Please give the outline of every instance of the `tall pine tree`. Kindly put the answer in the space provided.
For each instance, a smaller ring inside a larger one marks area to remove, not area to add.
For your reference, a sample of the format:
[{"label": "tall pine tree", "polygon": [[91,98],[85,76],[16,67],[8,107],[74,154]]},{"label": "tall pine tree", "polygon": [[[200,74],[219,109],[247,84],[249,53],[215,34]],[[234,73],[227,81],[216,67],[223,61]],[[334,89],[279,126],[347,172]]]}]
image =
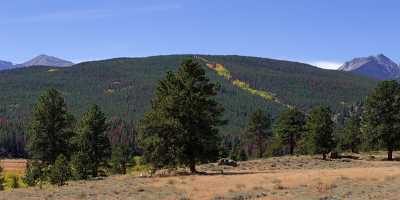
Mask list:
[{"label": "tall pine tree", "polygon": [[308,119],[306,123],[307,133],[306,139],[307,143],[310,153],[317,153],[322,154],[324,160],[326,159],[326,155],[334,149],[335,145],[333,134],[334,124],[332,120],[332,115],[331,111],[328,107],[320,106],[319,107],[313,108]]},{"label": "tall pine tree", "polygon": [[258,158],[262,158],[264,153],[266,149],[266,145],[267,139],[271,137],[272,135],[271,126],[271,122],[272,124],[270,117],[266,113],[261,110],[258,110],[253,113],[250,116],[247,127],[245,133],[245,137],[249,144],[251,145],[255,144],[257,151],[257,156]]},{"label": "tall pine tree", "polygon": [[196,172],[196,163],[212,161],[216,160],[219,152],[218,148],[220,141],[217,127],[225,122],[221,120],[223,109],[221,105],[214,100],[218,90],[217,85],[213,83],[206,77],[204,69],[197,63],[191,60],[184,61],[176,73],[168,72],[166,78],[159,82],[156,92],[155,97],[152,102],[152,110],[145,114],[144,118],[141,122],[141,127],[139,135],[139,140],[144,152],[144,156],[147,161],[157,168],[166,166],[173,167],[180,165],[184,165],[189,167],[192,173]]},{"label": "tall pine tree", "polygon": [[367,98],[364,115],[363,116],[363,125],[362,130],[367,136],[372,144],[378,144],[386,148],[388,160],[393,160],[393,151],[399,147],[400,141],[400,84],[396,81],[384,81],[379,83],[377,87]]},{"label": "tall pine tree", "polygon": [[99,167],[105,165],[111,154],[111,149],[110,142],[106,134],[107,127],[106,120],[104,114],[97,105],[93,105],[83,116],[81,120],[78,125],[76,138],[74,139],[77,149],[77,154],[79,155],[74,156],[74,159],[78,159],[83,158],[82,163],[86,163],[91,166],[82,166],[78,167],[84,169],[91,168],[91,176],[97,176]]},{"label": "tall pine tree", "polygon": [[71,152],[70,139],[72,136],[71,126],[72,122],[72,117],[68,114],[65,102],[60,93],[54,89],[50,89],[41,96],[40,95],[38,103],[34,107],[33,112],[33,116],[28,133],[28,138],[27,149],[32,158],[40,160],[46,163],[53,164],[59,154],[67,155]]},{"label": "tall pine tree", "polygon": [[346,149],[350,149],[352,153],[358,153],[361,143],[362,134],[361,131],[361,119],[356,115],[352,115],[346,120],[345,125],[343,132],[344,132],[343,137],[342,139],[344,144],[343,144]]},{"label": "tall pine tree", "polygon": [[277,119],[274,125],[274,132],[281,140],[283,144],[289,146],[289,151],[290,155],[293,155],[297,142],[300,140],[304,132],[305,126],[305,116],[302,112],[295,108],[289,108],[289,109],[281,113]]}]

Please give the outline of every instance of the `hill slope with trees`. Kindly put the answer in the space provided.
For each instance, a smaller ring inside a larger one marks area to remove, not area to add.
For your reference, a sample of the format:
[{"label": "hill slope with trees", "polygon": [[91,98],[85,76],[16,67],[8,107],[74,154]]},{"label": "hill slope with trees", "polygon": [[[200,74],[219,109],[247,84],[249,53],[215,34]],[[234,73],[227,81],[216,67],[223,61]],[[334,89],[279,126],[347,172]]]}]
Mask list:
[{"label": "hill slope with trees", "polygon": [[23,121],[30,118],[33,105],[41,93],[50,88],[57,88],[66,99],[68,108],[76,115],[81,115],[91,104],[95,103],[102,107],[107,116],[115,116],[136,121],[142,117],[144,112],[150,109],[150,100],[153,96],[156,85],[168,71],[176,71],[181,62],[187,58],[196,58],[206,69],[208,64],[219,64],[228,70],[233,80],[240,80],[252,88],[272,94],[278,101],[270,101],[246,90],[242,89],[211,69],[206,70],[207,76],[221,85],[219,94],[216,98],[225,108],[225,118],[230,122],[224,127],[224,132],[232,132],[239,131],[244,125],[248,115],[258,109],[265,110],[274,117],[288,105],[296,107],[303,111],[307,111],[312,107],[318,105],[328,105],[334,111],[340,110],[343,105],[358,101],[368,94],[377,82],[373,80],[344,72],[320,69],[307,64],[253,57],[235,56],[217,56],[171,55],[140,58],[119,58],[107,60],[81,63],[67,68],[63,68],[39,66],[9,70],[0,72],[0,117],[4,120],[16,120]]}]

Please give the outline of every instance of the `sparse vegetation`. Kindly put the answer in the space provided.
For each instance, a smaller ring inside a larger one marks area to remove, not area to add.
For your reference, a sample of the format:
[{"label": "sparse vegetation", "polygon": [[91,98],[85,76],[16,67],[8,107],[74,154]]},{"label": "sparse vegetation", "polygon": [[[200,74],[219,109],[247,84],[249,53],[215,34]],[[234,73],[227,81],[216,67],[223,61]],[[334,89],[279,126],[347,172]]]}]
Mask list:
[{"label": "sparse vegetation", "polygon": [[[325,162],[312,156],[287,156],[241,162],[237,168],[225,168],[226,174],[214,176],[200,176],[202,175],[142,178],[130,175],[108,177],[98,181],[72,181],[62,187],[45,186],[42,190],[34,189],[20,189],[4,193],[8,200],[21,199],[30,197],[34,199],[93,199],[110,199],[115,198],[144,200],[159,199],[178,199],[183,196],[192,199],[211,199],[218,196],[223,199],[230,199],[234,197],[243,196],[250,198],[290,198],[295,195],[297,199],[304,200],[317,198],[321,195],[333,195],[340,199],[352,191],[353,198],[366,199],[370,194],[383,199],[389,190],[392,195],[397,195],[397,190],[392,190],[398,187],[400,179],[395,178],[399,173],[397,163],[374,161],[366,161],[368,154],[361,154],[359,160],[344,163],[341,159]],[[210,172],[212,165],[198,165],[199,169]],[[386,157],[385,152],[376,152],[375,156],[380,159]]]}]

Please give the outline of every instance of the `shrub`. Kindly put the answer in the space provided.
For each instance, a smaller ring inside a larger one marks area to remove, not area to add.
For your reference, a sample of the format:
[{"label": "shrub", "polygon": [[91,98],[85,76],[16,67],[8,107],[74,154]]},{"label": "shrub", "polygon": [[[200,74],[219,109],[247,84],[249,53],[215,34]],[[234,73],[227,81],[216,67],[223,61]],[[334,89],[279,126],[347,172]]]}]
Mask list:
[{"label": "shrub", "polygon": [[0,191],[4,189],[4,184],[3,186],[4,182],[4,179],[1,174],[2,172],[2,168],[0,165]]},{"label": "shrub", "polygon": [[283,156],[287,152],[285,147],[282,142],[282,139],[279,137],[272,137],[266,150],[267,157],[272,157]]},{"label": "shrub", "polygon": [[55,162],[55,163],[50,169],[49,179],[51,184],[56,184],[59,186],[60,186],[64,185],[66,181],[70,179],[71,176],[69,164],[65,156],[61,154],[61,155],[58,156]]},{"label": "shrub", "polygon": [[145,163],[143,157],[138,156],[134,156],[132,160],[132,164],[133,166],[132,171],[134,174],[136,173],[140,173],[144,172],[146,173],[148,172],[152,172],[154,170],[150,165]]},{"label": "shrub", "polygon": [[6,185],[10,188],[19,188],[20,186],[19,180],[20,180],[19,176],[15,175],[17,174],[12,173],[8,173],[8,175],[7,173],[5,177]]},{"label": "shrub", "polygon": [[29,186],[35,186],[38,182],[42,175],[43,175],[42,170],[41,164],[37,161],[32,161],[27,164],[27,167],[25,176],[23,179],[24,183],[25,183]]},{"label": "shrub", "polygon": [[131,155],[129,149],[130,148],[126,145],[116,145],[112,150],[111,161],[112,169],[113,173],[120,174],[126,174],[127,165]]},{"label": "shrub", "polygon": [[92,163],[91,163],[89,158],[87,154],[80,151],[73,155],[71,163],[72,163],[72,175],[75,180],[84,180],[88,179],[88,178],[91,173],[91,169],[93,169]]}]

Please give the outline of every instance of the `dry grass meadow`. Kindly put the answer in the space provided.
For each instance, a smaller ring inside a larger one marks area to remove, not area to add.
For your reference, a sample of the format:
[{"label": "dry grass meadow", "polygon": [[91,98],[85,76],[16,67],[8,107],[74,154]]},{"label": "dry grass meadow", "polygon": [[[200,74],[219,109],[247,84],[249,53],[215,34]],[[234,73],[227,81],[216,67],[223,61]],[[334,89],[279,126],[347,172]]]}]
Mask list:
[{"label": "dry grass meadow", "polygon": [[316,157],[304,156],[283,157],[241,162],[237,168],[227,167],[220,167],[213,164],[201,165],[199,169],[208,172],[208,175],[198,175],[176,176],[143,178],[131,175],[113,176],[98,180],[70,182],[65,186],[61,187],[45,185],[43,189],[36,188],[22,188],[0,192],[0,200],[48,200],[52,199],[73,200],[77,199],[110,200],[116,199],[149,200],[159,199],[172,200],[208,199],[213,200],[234,199],[238,200],[245,199],[288,200],[331,200],[352,199],[356,200],[377,199],[382,200],[387,199],[400,200],[400,162],[396,161],[389,162],[384,160],[384,153],[372,155],[356,155],[359,159],[345,158],[327,161],[323,161]]},{"label": "dry grass meadow", "polygon": [[7,159],[3,160],[0,160],[0,165],[4,170],[5,171],[9,173],[14,173],[18,175],[22,175],[25,173],[26,163],[27,165],[27,160],[21,159]]}]

